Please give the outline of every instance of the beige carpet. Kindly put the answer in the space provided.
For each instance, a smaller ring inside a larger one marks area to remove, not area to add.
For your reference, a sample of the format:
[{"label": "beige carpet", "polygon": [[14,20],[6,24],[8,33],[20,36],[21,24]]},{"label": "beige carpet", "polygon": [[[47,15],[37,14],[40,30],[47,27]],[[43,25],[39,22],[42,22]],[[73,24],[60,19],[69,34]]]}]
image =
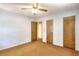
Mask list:
[{"label": "beige carpet", "polygon": [[8,49],[1,51],[0,52],[0,56],[68,56],[75,55],[73,56],[78,55],[79,55],[79,52],[77,51],[75,51],[71,49],[58,47],[59,46],[52,46],[54,45],[44,43],[39,40],[40,41],[37,41],[30,43],[22,45]]}]

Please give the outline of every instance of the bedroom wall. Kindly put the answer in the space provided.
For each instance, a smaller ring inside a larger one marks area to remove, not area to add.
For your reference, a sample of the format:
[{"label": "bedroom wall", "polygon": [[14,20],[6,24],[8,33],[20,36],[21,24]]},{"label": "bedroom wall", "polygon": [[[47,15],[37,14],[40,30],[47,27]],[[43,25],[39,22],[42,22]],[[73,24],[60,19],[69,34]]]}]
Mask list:
[{"label": "bedroom wall", "polygon": [[9,12],[4,10],[0,10],[0,50],[6,49],[12,47],[22,44],[27,43],[31,41],[31,22],[30,24],[31,21],[32,20],[23,15],[16,13]]},{"label": "bedroom wall", "polygon": [[79,33],[79,12],[78,11],[79,9],[75,9],[73,10],[69,9],[71,10],[60,11],[54,14],[51,14],[51,15],[40,18],[39,20],[41,20],[43,24],[43,35],[42,33],[43,38],[43,42],[46,42],[46,34],[47,36],[46,31],[46,20],[48,20],[52,19],[53,21],[53,40],[52,44],[63,47],[63,17],[71,16],[75,16],[76,17],[75,20],[75,50],[79,50],[79,42],[78,44],[79,40],[79,35],[78,37]]}]

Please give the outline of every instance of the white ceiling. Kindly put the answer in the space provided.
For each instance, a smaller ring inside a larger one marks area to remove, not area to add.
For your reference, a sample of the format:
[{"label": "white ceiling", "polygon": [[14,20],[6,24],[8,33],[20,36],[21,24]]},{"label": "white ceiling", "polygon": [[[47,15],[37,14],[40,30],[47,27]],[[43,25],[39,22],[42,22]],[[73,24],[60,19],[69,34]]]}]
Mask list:
[{"label": "white ceiling", "polygon": [[69,9],[74,9],[79,8],[79,4],[77,3],[69,3],[71,4],[67,3],[66,4],[62,3],[64,4],[60,4],[46,3],[41,3],[40,2],[39,7],[44,8],[45,8],[49,11],[47,12],[45,12],[39,11],[37,15],[33,15],[32,12],[32,10],[31,9],[25,10],[21,10],[21,8],[26,7],[33,7],[31,5],[33,4],[29,3],[8,3],[2,4],[1,2],[0,6],[0,10],[1,9],[12,12],[17,13],[23,14],[29,17],[30,18],[38,18],[48,15],[53,14],[60,10],[61,11]]}]

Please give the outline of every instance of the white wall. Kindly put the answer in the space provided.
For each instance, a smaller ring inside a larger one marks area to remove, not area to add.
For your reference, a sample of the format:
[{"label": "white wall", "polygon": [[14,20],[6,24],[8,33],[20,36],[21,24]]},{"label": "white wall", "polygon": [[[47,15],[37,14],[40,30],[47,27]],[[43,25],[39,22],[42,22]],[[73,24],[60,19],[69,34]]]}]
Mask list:
[{"label": "white wall", "polygon": [[15,13],[12,13],[4,10],[0,10],[0,50],[6,49],[12,47],[22,44],[27,43],[31,41],[31,22],[30,24],[31,20],[30,19],[23,15]]},{"label": "white wall", "polygon": [[77,11],[76,19],[75,26],[75,30],[76,34],[75,32],[76,36],[75,34],[76,39],[75,43],[76,41],[76,50],[78,50],[79,52],[79,11]]},{"label": "white wall", "polygon": [[75,23],[76,21],[75,26],[75,30],[76,28],[75,32],[76,36],[75,34],[76,37],[75,38],[76,40],[75,41],[76,45],[75,43],[76,47],[76,50],[79,50],[79,42],[78,44],[79,40],[79,35],[78,37],[79,33],[79,14],[78,9],[74,9],[73,11],[72,9],[70,10],[60,11],[55,14],[52,14],[52,15],[41,18],[38,20],[42,20],[43,24],[43,35],[42,33],[43,37],[43,42],[46,42],[46,34],[47,36],[46,31],[46,20],[48,20],[52,19],[53,21],[53,42],[51,42],[55,45],[57,45],[63,47],[63,17],[72,16],[76,16]]}]

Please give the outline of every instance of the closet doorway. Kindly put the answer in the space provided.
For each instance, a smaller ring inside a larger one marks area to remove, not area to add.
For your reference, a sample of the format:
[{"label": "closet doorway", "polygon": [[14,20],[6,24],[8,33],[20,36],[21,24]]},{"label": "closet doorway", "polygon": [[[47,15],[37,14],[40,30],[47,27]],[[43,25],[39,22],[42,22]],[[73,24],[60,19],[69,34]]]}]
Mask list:
[{"label": "closet doorway", "polygon": [[37,27],[38,25],[37,30],[37,34],[38,40],[42,40],[42,22],[38,22],[38,23]]}]

